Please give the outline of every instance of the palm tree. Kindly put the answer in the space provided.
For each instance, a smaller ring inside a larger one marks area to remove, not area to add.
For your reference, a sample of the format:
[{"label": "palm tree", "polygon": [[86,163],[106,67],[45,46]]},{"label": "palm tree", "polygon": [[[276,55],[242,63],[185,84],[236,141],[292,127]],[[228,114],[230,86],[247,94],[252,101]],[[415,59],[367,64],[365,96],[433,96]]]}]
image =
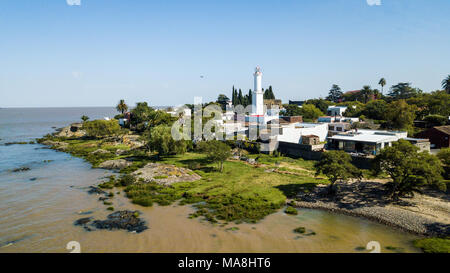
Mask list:
[{"label": "palm tree", "polygon": [[126,111],[128,110],[128,106],[127,105],[123,99],[121,99],[116,107],[117,111],[121,112],[122,114]]},{"label": "palm tree", "polygon": [[450,75],[448,75],[442,82],[442,87],[449,95],[450,93]]},{"label": "palm tree", "polygon": [[373,98],[374,92],[371,88],[370,86],[366,85],[367,86],[363,86],[362,91],[361,89],[360,93],[361,98],[365,104],[370,100]]},{"label": "palm tree", "polygon": [[385,78],[381,78],[378,84],[382,86],[382,90],[381,94],[383,94],[383,93],[384,89],[383,91],[385,84],[386,86],[386,82]]}]

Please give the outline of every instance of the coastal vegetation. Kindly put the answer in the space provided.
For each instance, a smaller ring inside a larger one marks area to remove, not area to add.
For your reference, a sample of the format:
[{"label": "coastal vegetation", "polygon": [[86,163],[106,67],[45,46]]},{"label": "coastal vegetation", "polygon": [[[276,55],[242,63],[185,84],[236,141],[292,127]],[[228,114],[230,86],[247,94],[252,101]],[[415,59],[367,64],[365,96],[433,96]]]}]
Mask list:
[{"label": "coastal vegetation", "polygon": [[322,159],[315,164],[316,171],[316,175],[323,174],[328,177],[330,183],[328,192],[332,195],[336,193],[335,183],[338,181],[345,182],[351,178],[358,179],[362,179],[362,172],[351,163],[351,156],[343,151],[330,151],[323,153]]},{"label": "coastal vegetation", "polygon": [[450,253],[450,237],[446,237],[448,238],[425,238],[414,241],[414,245],[418,248],[422,249],[425,253]]},{"label": "coastal vegetation", "polygon": [[434,185],[442,190],[446,190],[446,186],[442,181],[441,173],[443,172],[439,159],[435,156],[427,152],[418,152],[419,149],[407,141],[402,139],[397,142],[393,142],[392,147],[387,147],[380,152],[375,158],[375,172],[385,172],[391,177],[392,182],[385,184],[389,189],[389,197],[397,201],[401,197],[407,195],[412,195],[416,192],[420,192],[427,185]]}]

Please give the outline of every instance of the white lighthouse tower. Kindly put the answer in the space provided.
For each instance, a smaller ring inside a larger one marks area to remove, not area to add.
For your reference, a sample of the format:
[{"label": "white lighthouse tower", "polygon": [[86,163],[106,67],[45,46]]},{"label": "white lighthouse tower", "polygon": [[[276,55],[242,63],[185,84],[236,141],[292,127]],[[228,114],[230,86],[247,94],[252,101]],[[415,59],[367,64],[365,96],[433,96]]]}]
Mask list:
[{"label": "white lighthouse tower", "polygon": [[252,96],[252,117],[253,117],[257,120],[264,117],[265,113],[264,112],[264,103],[262,87],[261,83],[262,81],[262,73],[259,67],[256,67],[254,75],[254,88]]}]

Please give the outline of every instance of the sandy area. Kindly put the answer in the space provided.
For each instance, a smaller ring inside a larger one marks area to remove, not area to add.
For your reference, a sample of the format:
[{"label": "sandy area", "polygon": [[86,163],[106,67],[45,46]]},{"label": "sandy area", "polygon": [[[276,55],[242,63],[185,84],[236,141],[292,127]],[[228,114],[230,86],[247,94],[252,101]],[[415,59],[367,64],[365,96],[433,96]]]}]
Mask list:
[{"label": "sandy area", "polygon": [[410,232],[423,235],[450,235],[450,196],[442,192],[432,190],[428,190],[422,194],[417,194],[413,197],[403,198],[399,201],[394,203],[390,202],[385,198],[386,194],[383,185],[386,181],[379,180],[373,181],[350,182],[345,184],[339,184],[340,188],[338,194],[334,197],[330,197],[324,194],[326,190],[326,186],[320,186],[310,193],[300,193],[294,202],[299,207],[323,209],[355,216],[363,217]]}]

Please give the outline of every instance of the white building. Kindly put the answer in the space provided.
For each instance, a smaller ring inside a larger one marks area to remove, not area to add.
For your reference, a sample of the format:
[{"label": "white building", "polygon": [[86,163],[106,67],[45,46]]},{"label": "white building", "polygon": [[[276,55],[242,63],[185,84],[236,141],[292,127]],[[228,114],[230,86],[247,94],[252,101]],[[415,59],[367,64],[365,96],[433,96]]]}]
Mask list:
[{"label": "white building", "polygon": [[327,137],[328,131],[328,124],[322,123],[323,124],[317,123],[292,123],[294,124],[281,125],[280,127],[281,129],[279,135],[277,136],[277,140],[283,142],[293,143],[298,144],[302,143],[302,136],[306,136],[313,135],[318,136],[321,142],[325,141]]},{"label": "white building", "polygon": [[329,106],[327,110],[327,114],[330,116],[343,116],[343,114],[347,109],[349,107],[345,106]]},{"label": "white building", "polygon": [[407,132],[393,131],[367,130],[361,130],[340,133],[328,138],[328,149],[343,150],[349,152],[369,154],[375,155],[379,151],[384,148],[392,145],[392,142],[407,138]]}]

